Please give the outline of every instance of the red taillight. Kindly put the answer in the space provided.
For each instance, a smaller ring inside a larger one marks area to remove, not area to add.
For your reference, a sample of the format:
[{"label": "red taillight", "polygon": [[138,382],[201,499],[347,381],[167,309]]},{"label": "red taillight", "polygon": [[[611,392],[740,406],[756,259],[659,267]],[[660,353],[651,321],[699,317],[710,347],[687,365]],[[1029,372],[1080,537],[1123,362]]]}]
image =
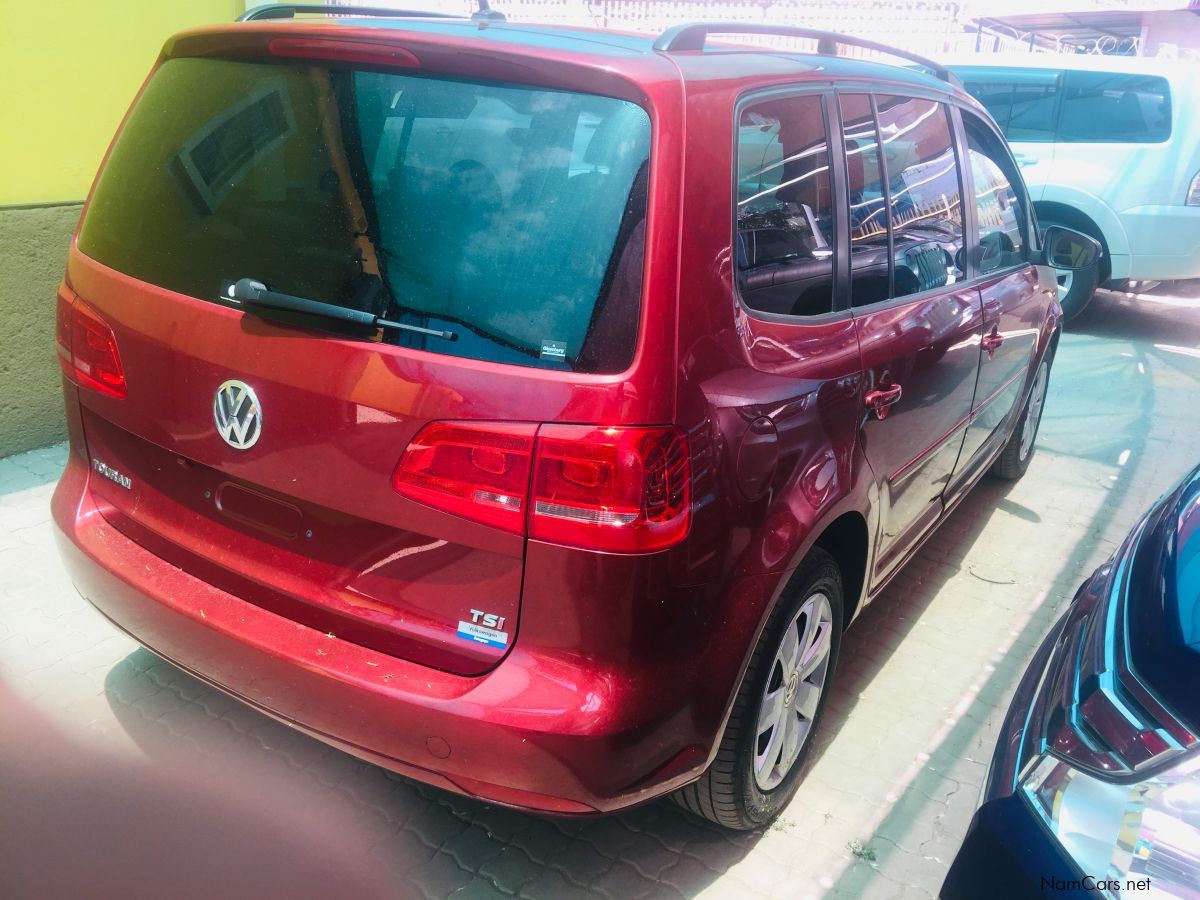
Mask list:
[{"label": "red taillight", "polygon": [[672,427],[616,427],[448,422],[428,425],[412,442],[394,473],[394,488],[404,496],[467,518],[544,541],[613,552],[644,552],[670,546],[685,538],[690,524],[690,471],[687,442],[682,432]]},{"label": "red taillight", "polygon": [[72,299],[60,290],[58,297],[56,329],[56,343],[60,364],[67,376],[80,385],[122,399],[127,393],[125,378],[112,329],[78,299]]},{"label": "red taillight", "polygon": [[65,374],[73,377],[71,357],[71,339],[73,312],[73,299],[60,289],[57,299],[56,318],[56,349],[60,364]]},{"label": "red taillight", "polygon": [[536,425],[440,422],[426,426],[411,443],[392,477],[395,489],[404,496],[510,532],[523,533],[531,463]]},{"label": "red taillight", "polygon": [[563,425],[546,425],[539,431],[534,466],[528,536],[535,539],[616,552],[643,552],[669,546],[685,538],[690,522],[690,470],[686,440],[682,432],[672,427],[607,427]]}]

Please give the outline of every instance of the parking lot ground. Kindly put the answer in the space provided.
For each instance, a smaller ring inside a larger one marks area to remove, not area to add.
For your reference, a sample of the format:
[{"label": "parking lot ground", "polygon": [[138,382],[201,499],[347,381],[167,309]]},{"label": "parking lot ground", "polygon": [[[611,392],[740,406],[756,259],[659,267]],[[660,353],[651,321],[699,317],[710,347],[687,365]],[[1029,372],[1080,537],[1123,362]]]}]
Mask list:
[{"label": "parking lot ground", "polygon": [[1087,574],[1114,550],[1143,509],[1200,459],[1196,393],[1200,380],[1200,286],[1193,284],[1142,298],[1103,293],[1064,336],[1054,367],[1037,456],[1021,483],[982,482],[882,596],[862,613],[847,634],[826,719],[804,785],[779,821],[763,835],[725,835],[663,800],[609,819],[553,820],[497,808],[418,785],[343,754],[257,713],[161,661],[112,628],[78,597],[57,563],[47,504],[66,452],[61,446],[0,461],[0,895],[50,897],[75,887],[88,895],[257,896],[501,896],[916,897],[934,897],[971,817],[1007,701],[1034,648]]}]

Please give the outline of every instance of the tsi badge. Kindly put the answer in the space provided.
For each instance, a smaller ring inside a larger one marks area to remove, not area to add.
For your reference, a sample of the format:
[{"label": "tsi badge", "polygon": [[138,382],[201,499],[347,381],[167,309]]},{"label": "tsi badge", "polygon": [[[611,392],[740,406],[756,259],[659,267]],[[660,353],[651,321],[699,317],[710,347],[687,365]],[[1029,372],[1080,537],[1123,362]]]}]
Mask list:
[{"label": "tsi badge", "polygon": [[457,634],[460,638],[494,647],[505,648],[508,642],[509,636],[503,629],[507,618],[471,608],[470,612],[471,618],[470,622],[459,620]]}]

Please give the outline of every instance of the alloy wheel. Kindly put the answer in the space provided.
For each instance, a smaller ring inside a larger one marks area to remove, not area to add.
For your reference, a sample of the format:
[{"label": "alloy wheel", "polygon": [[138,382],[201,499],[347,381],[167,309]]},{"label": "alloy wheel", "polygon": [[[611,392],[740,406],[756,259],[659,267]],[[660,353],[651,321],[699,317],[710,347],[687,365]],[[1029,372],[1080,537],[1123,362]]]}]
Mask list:
[{"label": "alloy wheel", "polygon": [[760,703],[754,750],[754,778],[760,790],[769,791],[778,786],[788,775],[811,731],[828,675],[832,637],[832,614],[829,599],[824,593],[817,592],[808,597],[788,623],[775,654]]},{"label": "alloy wheel", "polygon": [[1056,278],[1057,284],[1058,298],[1061,304],[1070,292],[1074,278],[1074,273],[1072,270],[1060,269],[1055,269]]}]

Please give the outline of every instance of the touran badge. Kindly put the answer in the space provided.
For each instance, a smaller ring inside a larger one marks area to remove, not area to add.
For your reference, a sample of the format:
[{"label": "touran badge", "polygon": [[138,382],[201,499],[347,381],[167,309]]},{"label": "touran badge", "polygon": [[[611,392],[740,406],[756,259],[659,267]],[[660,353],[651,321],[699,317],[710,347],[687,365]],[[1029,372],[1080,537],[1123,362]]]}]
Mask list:
[{"label": "touran badge", "polygon": [[230,446],[240,450],[250,449],[258,440],[262,430],[262,412],[254,391],[246,384],[237,380],[228,380],[220,385],[214,398],[213,407],[214,420],[219,434]]}]

